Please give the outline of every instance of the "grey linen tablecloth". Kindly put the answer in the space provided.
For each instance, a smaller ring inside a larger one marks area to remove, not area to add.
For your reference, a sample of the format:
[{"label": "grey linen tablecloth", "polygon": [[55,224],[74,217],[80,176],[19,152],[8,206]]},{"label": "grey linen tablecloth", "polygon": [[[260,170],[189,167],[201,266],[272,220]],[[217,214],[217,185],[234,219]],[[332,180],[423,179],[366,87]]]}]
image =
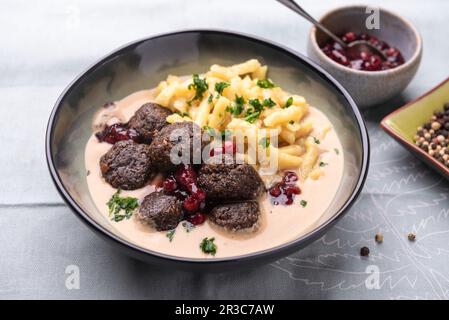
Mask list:
[{"label": "grey linen tablecloth", "polygon": [[[235,299],[268,298],[300,299],[305,298],[341,299],[345,298],[420,299],[449,299],[449,184],[413,157],[380,129],[379,122],[384,115],[428,90],[448,76],[448,62],[449,42],[441,37],[449,18],[449,1],[364,1],[368,4],[382,6],[401,13],[415,24],[424,37],[424,58],[417,76],[402,95],[387,103],[364,113],[369,131],[372,149],[370,172],[363,192],[352,209],[323,237],[300,252],[272,264],[245,271],[216,275],[203,275],[184,272],[168,272],[121,255],[81,224],[61,200],[50,179],[44,157],[44,133],[49,113],[60,92],[77,74],[106,53],[127,42],[153,34],[186,28],[207,27],[230,29],[265,37],[304,53],[310,25],[273,0],[231,1],[143,1],[129,0],[121,3],[108,1],[40,1],[31,7],[28,1],[2,1],[0,13],[0,94],[1,98],[0,137],[0,299],[77,298],[189,298],[198,299],[231,298]],[[299,1],[316,17],[328,9],[351,1]],[[80,268],[80,289],[71,291],[66,288],[66,268],[71,264]],[[370,259],[361,259],[359,252],[361,246],[368,246],[371,250]],[[374,234],[379,231],[384,234],[384,243],[375,245]],[[418,238],[412,243],[407,240],[408,232],[415,232]],[[379,281],[373,283],[373,272]]]}]

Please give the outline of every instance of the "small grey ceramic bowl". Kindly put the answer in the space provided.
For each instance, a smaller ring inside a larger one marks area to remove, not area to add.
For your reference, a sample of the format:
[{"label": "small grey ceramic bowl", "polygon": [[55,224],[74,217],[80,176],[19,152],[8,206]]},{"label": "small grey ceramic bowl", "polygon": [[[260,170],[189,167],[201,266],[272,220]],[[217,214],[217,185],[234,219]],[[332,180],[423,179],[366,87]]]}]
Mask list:
[{"label": "small grey ceramic bowl", "polygon": [[[73,81],[60,96],[49,118],[46,140],[46,154],[50,173],[60,194],[76,215],[90,228],[123,251],[135,257],[162,267],[178,267],[194,270],[218,271],[231,270],[269,262],[295,252],[318,238],[343,215],[354,202],[361,190],[368,170],[369,148],[367,132],[360,113],[352,99],[342,86],[323,70],[308,59],[290,50],[267,41],[240,34],[222,31],[202,30],[191,30],[159,35],[131,43],[111,53],[97,62]],[[129,241],[125,235],[119,233],[107,219],[103,217],[91,199],[87,185],[84,158],[85,145],[92,133],[92,121],[94,113],[106,102],[118,100],[135,91],[153,87],[169,74],[188,74],[205,72],[213,63],[230,65],[244,61],[254,57],[270,67],[269,76],[279,85],[289,91],[303,94],[311,104],[326,113],[341,140],[344,152],[344,178],[331,204],[313,228],[305,234],[282,245],[262,251],[236,257],[199,259],[178,257],[149,250]]]},{"label": "small grey ceramic bowl", "polygon": [[380,29],[366,30],[366,18],[370,15],[366,13],[366,6],[348,6],[338,8],[329,12],[319,20],[338,36],[351,30],[357,33],[366,33],[375,36],[400,50],[404,57],[405,63],[398,67],[390,70],[369,72],[356,70],[340,65],[325,55],[320,48],[330,39],[327,35],[313,27],[309,35],[308,50],[309,57],[320,65],[336,78],[350,93],[359,107],[364,108],[376,105],[389,100],[403,91],[413,78],[420,64],[422,53],[422,40],[416,28],[404,18],[384,9],[380,9]]}]

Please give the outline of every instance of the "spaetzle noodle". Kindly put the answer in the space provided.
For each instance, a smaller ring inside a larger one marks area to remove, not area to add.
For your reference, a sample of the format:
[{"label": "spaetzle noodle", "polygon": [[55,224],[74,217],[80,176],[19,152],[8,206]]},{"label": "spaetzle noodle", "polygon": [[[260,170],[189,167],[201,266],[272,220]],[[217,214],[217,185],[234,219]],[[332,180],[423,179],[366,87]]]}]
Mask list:
[{"label": "spaetzle noodle", "polygon": [[[201,127],[220,131],[227,130],[231,131],[236,130],[244,132],[246,142],[264,139],[256,132],[265,128],[271,136],[276,135],[279,145],[271,146],[263,153],[277,158],[279,171],[287,169],[297,170],[304,179],[316,168],[320,153],[317,145],[311,135],[314,129],[313,123],[307,120],[309,105],[303,96],[296,94],[291,94],[275,84],[267,77],[268,67],[254,58],[245,62],[227,67],[215,64],[205,73],[197,76],[203,85],[200,96],[192,88],[192,79],[170,75],[156,87],[157,95],[155,101],[177,113],[167,117],[167,122],[171,123],[187,121],[193,121]],[[255,165],[262,165],[261,160],[255,160]],[[253,156],[245,155],[244,159],[253,159]],[[319,176],[314,173],[314,179]],[[266,148],[268,143],[264,140]]]}]

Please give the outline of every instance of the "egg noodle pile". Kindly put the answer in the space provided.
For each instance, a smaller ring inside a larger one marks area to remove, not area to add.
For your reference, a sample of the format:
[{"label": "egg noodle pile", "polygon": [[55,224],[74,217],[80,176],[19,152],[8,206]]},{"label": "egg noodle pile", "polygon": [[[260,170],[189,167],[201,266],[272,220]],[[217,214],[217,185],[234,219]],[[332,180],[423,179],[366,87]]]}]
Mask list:
[{"label": "egg noodle pile", "polygon": [[243,63],[226,67],[218,65],[212,65],[206,73],[201,75],[195,74],[191,77],[181,77],[170,75],[157,86],[155,102],[171,110],[175,113],[167,117],[167,122],[171,123],[187,121],[193,121],[201,128],[218,138],[233,139],[237,142],[237,154],[241,155],[244,160],[263,169],[271,168],[267,172],[273,173],[273,167],[276,172],[286,170],[297,170],[304,179],[309,176],[317,179],[321,172],[317,166],[319,151],[317,138],[311,135],[314,128],[313,123],[306,118],[309,113],[309,106],[304,97],[287,92],[267,78],[267,67],[254,58]]}]

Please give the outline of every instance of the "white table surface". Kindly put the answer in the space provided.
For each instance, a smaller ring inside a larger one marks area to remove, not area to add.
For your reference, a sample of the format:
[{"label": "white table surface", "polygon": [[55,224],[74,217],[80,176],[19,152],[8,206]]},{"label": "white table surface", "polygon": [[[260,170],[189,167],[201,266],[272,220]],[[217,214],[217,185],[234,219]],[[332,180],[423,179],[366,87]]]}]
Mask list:
[{"label": "white table surface", "polygon": [[[219,275],[202,275],[183,272],[168,272],[121,255],[91,232],[71,213],[57,193],[48,174],[44,154],[44,134],[48,116],[59,94],[76,75],[106,53],[130,41],[157,33],[189,28],[222,28],[244,32],[268,38],[304,53],[310,25],[272,0],[238,0],[145,1],[129,0],[123,3],[108,1],[40,1],[32,5],[27,1],[2,1],[0,13],[0,94],[1,98],[0,139],[0,299],[77,298],[242,298],[324,298],[449,299],[449,184],[414,158],[381,130],[378,123],[385,114],[434,86],[448,76],[448,42],[449,1],[427,0],[363,1],[368,4],[382,6],[404,15],[416,25],[424,38],[424,57],[417,76],[402,95],[384,105],[365,113],[372,146],[370,173],[363,192],[355,205],[345,217],[322,238],[302,251],[275,263],[243,272],[235,272]],[[308,1],[300,1],[314,16],[321,16],[327,9],[353,1]],[[67,290],[65,269],[68,265],[77,265],[80,269],[80,290]],[[370,289],[366,284],[368,266],[378,267],[380,284],[379,289]],[[359,248],[366,245],[372,249],[370,259],[360,259]],[[384,234],[385,240],[380,246],[374,243],[373,236],[378,230]],[[418,239],[413,243],[407,241],[406,234],[415,231]]]}]

